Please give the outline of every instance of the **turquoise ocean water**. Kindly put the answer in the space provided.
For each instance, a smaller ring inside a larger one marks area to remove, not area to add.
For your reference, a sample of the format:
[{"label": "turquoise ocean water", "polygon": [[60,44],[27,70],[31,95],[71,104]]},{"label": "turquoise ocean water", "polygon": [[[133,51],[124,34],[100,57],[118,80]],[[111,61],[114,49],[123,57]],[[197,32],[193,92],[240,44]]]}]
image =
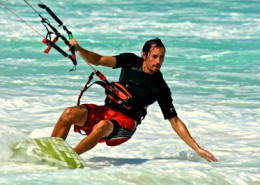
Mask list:
[{"label": "turquoise ocean water", "polygon": [[[124,52],[132,52],[140,55],[143,43],[150,38],[160,37],[166,46],[167,52],[164,64],[161,70],[171,89],[174,103],[180,118],[184,121],[190,132],[200,145],[213,153],[219,159],[218,163],[209,163],[197,156],[172,130],[168,121],[164,120],[157,104],[149,107],[148,115],[130,141],[118,147],[110,147],[100,144],[92,150],[81,155],[88,165],[85,169],[69,170],[32,162],[28,163],[26,158],[14,159],[10,145],[23,139],[50,136],[53,127],[65,107],[76,105],[78,94],[84,85],[91,70],[80,58],[76,72],[68,72],[73,64],[54,50],[47,55],[43,53],[45,46],[38,35],[1,6],[0,11],[0,147],[0,184],[79,184],[108,185],[112,184],[129,185],[141,184],[180,185],[260,185],[260,179],[260,70],[260,0],[221,0],[217,1],[205,0],[164,0],[160,1],[142,0],[75,0],[73,1],[44,1],[62,20],[82,46],[104,55],[114,55]],[[0,0],[45,36],[45,29],[39,22],[39,17],[21,0]],[[104,97],[102,89],[94,86],[84,96],[82,101],[102,104]],[[98,67],[111,80],[116,80],[121,71]],[[76,145],[83,137],[71,131],[67,141],[72,146]],[[45,12],[37,7],[38,1],[28,1],[43,15],[48,17],[53,24],[57,25]],[[67,50],[63,43],[59,42],[63,49]]]}]

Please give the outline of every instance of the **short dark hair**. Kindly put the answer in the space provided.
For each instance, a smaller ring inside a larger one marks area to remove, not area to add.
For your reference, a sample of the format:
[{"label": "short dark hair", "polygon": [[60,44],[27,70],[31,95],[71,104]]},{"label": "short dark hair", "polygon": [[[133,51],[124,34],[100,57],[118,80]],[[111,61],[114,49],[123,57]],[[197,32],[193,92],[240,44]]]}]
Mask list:
[{"label": "short dark hair", "polygon": [[142,52],[146,54],[147,56],[152,46],[157,47],[163,47],[165,51],[166,51],[165,47],[161,40],[162,39],[157,38],[153,39],[146,41],[142,49]]}]

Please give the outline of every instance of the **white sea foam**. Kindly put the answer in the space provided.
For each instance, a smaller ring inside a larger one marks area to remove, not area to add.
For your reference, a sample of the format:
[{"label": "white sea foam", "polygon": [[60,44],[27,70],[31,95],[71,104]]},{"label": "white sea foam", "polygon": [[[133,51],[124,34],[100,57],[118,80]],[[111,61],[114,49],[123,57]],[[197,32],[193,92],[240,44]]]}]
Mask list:
[{"label": "white sea foam", "polygon": [[43,137],[50,137],[51,133],[53,129],[52,127],[48,127],[48,128],[39,129],[35,129],[30,133],[29,137],[33,139]]},{"label": "white sea foam", "polygon": [[9,127],[4,125],[1,125],[2,123],[0,125],[0,139],[1,137],[0,143],[0,147],[2,152],[0,154],[0,162],[5,161],[7,161],[12,157],[13,153],[11,149],[12,144],[14,144],[27,138],[29,138],[24,134],[20,133],[17,129],[13,127]]}]

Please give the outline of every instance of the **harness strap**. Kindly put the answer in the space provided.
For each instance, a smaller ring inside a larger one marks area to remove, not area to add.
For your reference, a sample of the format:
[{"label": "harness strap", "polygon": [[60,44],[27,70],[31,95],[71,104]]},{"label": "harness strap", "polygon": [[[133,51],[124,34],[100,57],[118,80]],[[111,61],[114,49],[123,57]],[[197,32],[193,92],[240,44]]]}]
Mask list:
[{"label": "harness strap", "polygon": [[81,105],[80,104],[80,100],[83,94],[91,85],[89,87],[88,85],[91,81],[92,80],[94,75],[95,75],[95,72],[92,72],[89,77],[87,82],[84,87],[81,91],[78,97],[77,106]]}]

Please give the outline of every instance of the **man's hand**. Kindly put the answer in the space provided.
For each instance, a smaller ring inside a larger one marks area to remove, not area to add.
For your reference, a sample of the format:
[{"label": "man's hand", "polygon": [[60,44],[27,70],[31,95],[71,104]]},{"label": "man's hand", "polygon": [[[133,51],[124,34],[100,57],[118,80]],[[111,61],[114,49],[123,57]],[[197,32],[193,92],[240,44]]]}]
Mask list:
[{"label": "man's hand", "polygon": [[180,138],[188,144],[197,154],[198,155],[203,158],[210,162],[217,162],[217,160],[214,155],[200,147],[193,138],[190,134],[184,123],[176,116],[177,117],[170,118],[169,120],[171,124],[172,127],[175,131],[180,137]]},{"label": "man's hand", "polygon": [[217,162],[217,160],[213,154],[212,154],[208,151],[202,148],[198,148],[195,152],[197,153],[197,155],[205,159],[209,162]]},{"label": "man's hand", "polygon": [[69,49],[70,51],[72,46],[73,47],[74,47],[76,51],[79,51],[80,49],[81,48],[76,40],[77,39],[72,38],[74,39],[70,39],[69,42],[71,46]]}]

